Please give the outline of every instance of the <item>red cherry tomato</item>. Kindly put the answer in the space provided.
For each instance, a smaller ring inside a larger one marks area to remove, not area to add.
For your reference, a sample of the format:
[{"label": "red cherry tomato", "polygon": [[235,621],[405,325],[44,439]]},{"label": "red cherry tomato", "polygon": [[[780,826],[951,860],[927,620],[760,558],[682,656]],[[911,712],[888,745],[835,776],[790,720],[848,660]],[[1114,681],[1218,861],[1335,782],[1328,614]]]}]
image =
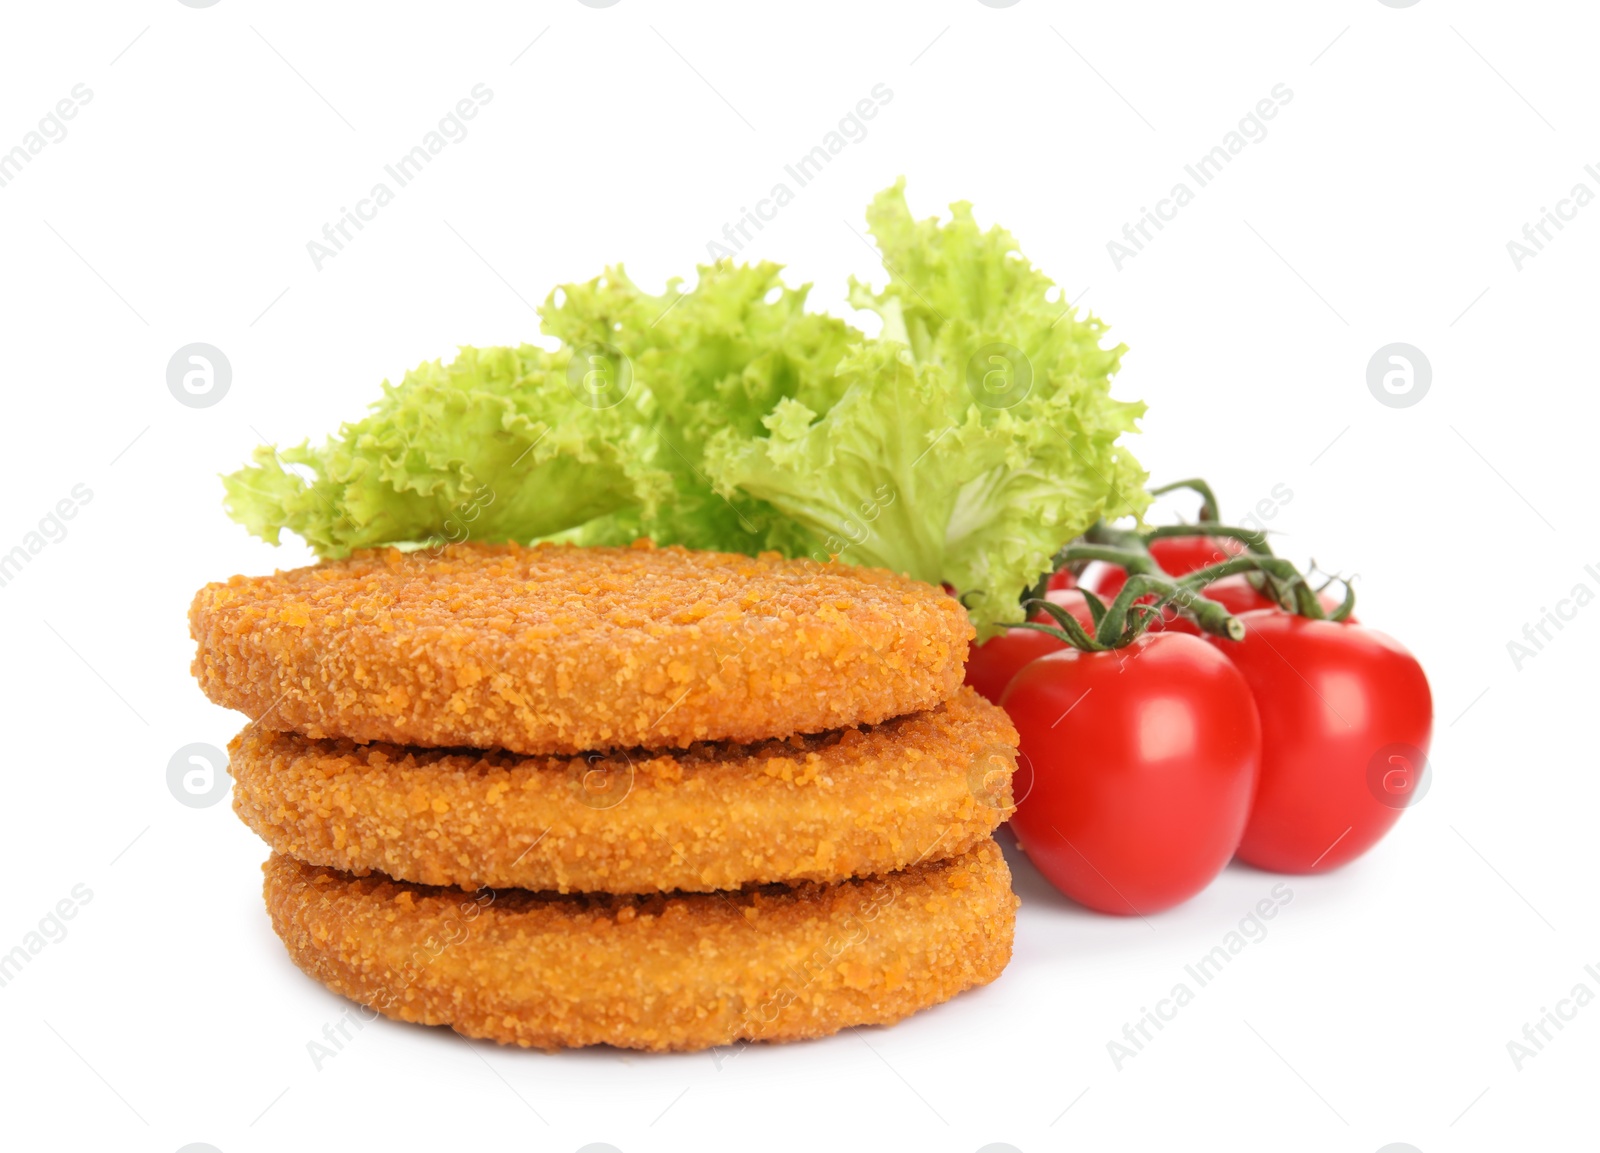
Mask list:
[{"label": "red cherry tomato", "polygon": [[1061,649],[1062,642],[1044,633],[1022,627],[1014,627],[973,647],[969,653],[963,681],[992,703],[998,703],[1014,675],[1024,666],[1036,659]]},{"label": "red cherry tomato", "polygon": [[[1179,577],[1244,553],[1245,547],[1239,540],[1196,535],[1159,538],[1150,542],[1148,549],[1156,563],[1168,576]],[[1100,570],[1091,586],[1104,600],[1116,596],[1126,582],[1126,571],[1120,567],[1108,565]]]},{"label": "red cherry tomato", "polygon": [[[965,682],[991,702],[997,703],[1015,673],[1036,658],[1063,648],[1063,642],[1037,630],[1017,627],[972,648],[966,665]],[[1089,632],[1093,632],[1094,624],[1082,591],[1075,588],[1048,591],[1046,599],[1061,605]],[[1041,609],[1028,619],[1049,625],[1055,622]]]},{"label": "red cherry tomato", "polygon": [[1013,678],[1001,701],[1021,735],[1021,752],[1032,768],[1033,784],[1010,823],[1033,863],[1060,891],[1083,905],[1106,913],[1147,914],[1175,905],[1203,889],[1230,860],[1245,826],[1261,755],[1260,727],[1247,684],[1230,662],[1198,639],[1174,633],[1145,634],[1123,649],[1091,654],[1067,647],[1030,663]]},{"label": "red cherry tomato", "polygon": [[1260,784],[1237,855],[1258,868],[1285,873],[1317,873],[1332,870],[1360,856],[1384,835],[1415,796],[1422,779],[1432,727],[1432,698],[1426,676],[1415,658],[1395,640],[1366,626],[1308,619],[1275,609],[1247,612],[1241,618],[1247,631],[1243,641],[1207,638],[1238,667],[1253,692],[1261,719],[1263,747]]},{"label": "red cherry tomato", "polygon": [[1070,570],[1063,569],[1055,572],[1051,575],[1047,584],[1047,590],[1059,590],[1074,589],[1078,587],[1076,578]]}]

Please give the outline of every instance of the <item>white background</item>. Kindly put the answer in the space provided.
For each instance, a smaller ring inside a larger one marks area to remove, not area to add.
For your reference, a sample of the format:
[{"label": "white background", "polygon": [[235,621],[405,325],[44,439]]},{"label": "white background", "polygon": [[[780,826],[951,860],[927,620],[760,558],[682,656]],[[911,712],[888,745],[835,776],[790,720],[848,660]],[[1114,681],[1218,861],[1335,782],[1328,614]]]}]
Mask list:
[{"label": "white background", "polygon": [[[94,97],[0,195],[0,325],[4,333],[2,552],[80,483],[93,499],[0,595],[7,736],[2,952],[81,883],[94,897],[0,995],[6,1146],[164,1150],[202,1141],[223,1150],[447,1147],[677,1149],[1015,1149],[1460,1150],[1575,1148],[1591,1133],[1600,1007],[1589,1006],[1518,1072],[1505,1046],[1600,963],[1595,901],[1593,696],[1600,608],[1586,608],[1518,671],[1506,644],[1600,565],[1588,474],[1595,422],[1594,285],[1600,206],[1586,209],[1518,272],[1505,245],[1600,161],[1593,9],[1580,4],[1068,4],[648,3],[342,4],[125,2],[8,5],[0,31],[0,149],[9,148],[80,81]],[[1369,857],[1333,876],[1292,879],[1293,900],[1255,943],[1120,1072],[1105,1047],[1249,911],[1276,879],[1234,866],[1197,900],[1146,923],[1080,912],[1021,864],[1016,958],[996,984],[892,1028],[737,1056],[524,1053],[383,1021],[316,1072],[305,1047],[345,1006],[290,965],[260,906],[261,846],[223,804],[191,810],[167,792],[167,760],[188,742],[225,745],[241,720],[205,702],[189,678],[186,605],[205,581],[304,563],[298,542],[274,551],[225,519],[218,481],[258,444],[325,435],[418,361],[537,335],[531,303],[619,258],[649,288],[705,259],[705,245],[880,82],[894,99],[748,249],[816,282],[815,305],[841,309],[846,275],[881,276],[857,230],[869,195],[903,172],[919,216],[966,197],[1131,346],[1116,394],[1151,404],[1135,451],[1159,481],[1204,472],[1236,516],[1281,483],[1294,494],[1273,523],[1288,554],[1361,575],[1362,617],[1410,644],[1431,675],[1438,715],[1432,790]],[[319,273],[304,245],[481,81],[494,99],[425,173]],[[1240,157],[1120,272],[1105,245],[1281,82],[1294,99]],[[225,350],[232,388],[214,408],[184,408],[166,389],[168,357],[193,340]],[[1380,405],[1364,379],[1372,352],[1396,340],[1425,351],[1433,388],[1411,408]]]}]

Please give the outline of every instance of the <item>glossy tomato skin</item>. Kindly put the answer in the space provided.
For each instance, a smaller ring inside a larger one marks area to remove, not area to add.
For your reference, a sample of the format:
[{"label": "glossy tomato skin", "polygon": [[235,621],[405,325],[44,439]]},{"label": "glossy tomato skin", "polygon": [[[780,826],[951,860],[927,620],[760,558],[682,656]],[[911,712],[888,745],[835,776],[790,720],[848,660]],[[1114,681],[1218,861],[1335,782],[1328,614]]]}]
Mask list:
[{"label": "glossy tomato skin", "polygon": [[[1245,552],[1244,544],[1235,539],[1196,535],[1159,538],[1150,542],[1148,548],[1152,558],[1168,576],[1179,577]],[[1099,570],[1092,582],[1092,589],[1104,598],[1114,597],[1126,582],[1126,571],[1120,567],[1108,565]]]},{"label": "glossy tomato skin", "polygon": [[1432,734],[1432,700],[1427,678],[1414,656],[1388,635],[1355,623],[1309,620],[1274,608],[1241,615],[1247,633],[1242,641],[1207,638],[1236,665],[1253,691],[1261,720],[1263,749],[1260,784],[1238,852],[1240,860],[1269,871],[1298,874],[1328,872],[1362,855],[1390,829],[1404,809],[1383,801],[1371,783],[1374,759],[1399,745],[1425,756]]},{"label": "glossy tomato skin", "polygon": [[1077,579],[1070,570],[1062,569],[1053,573],[1047,583],[1047,589],[1054,590],[1076,589],[1078,586]]},{"label": "glossy tomato skin", "polygon": [[1031,661],[1063,648],[1062,642],[1046,634],[1030,629],[1015,627],[970,649],[963,681],[992,703],[997,703],[1016,673]]},{"label": "glossy tomato skin", "polygon": [[[1015,673],[1036,658],[1063,648],[1063,642],[1036,630],[1013,627],[1003,634],[970,649],[964,682],[993,703],[997,703]],[[1082,592],[1076,589],[1049,590],[1046,599],[1061,605],[1088,631],[1093,632],[1092,618]],[[1049,624],[1054,622],[1042,610],[1029,617],[1033,621]]]},{"label": "glossy tomato skin", "polygon": [[1092,654],[1066,648],[1032,662],[1015,676],[1001,701],[1021,735],[1021,750],[1033,771],[1033,785],[1010,824],[1033,863],[1060,891],[1081,904],[1105,913],[1147,915],[1178,904],[1204,889],[1233,856],[1250,809],[1261,752],[1260,727],[1248,686],[1228,659],[1194,636],[1146,633],[1124,649]]}]

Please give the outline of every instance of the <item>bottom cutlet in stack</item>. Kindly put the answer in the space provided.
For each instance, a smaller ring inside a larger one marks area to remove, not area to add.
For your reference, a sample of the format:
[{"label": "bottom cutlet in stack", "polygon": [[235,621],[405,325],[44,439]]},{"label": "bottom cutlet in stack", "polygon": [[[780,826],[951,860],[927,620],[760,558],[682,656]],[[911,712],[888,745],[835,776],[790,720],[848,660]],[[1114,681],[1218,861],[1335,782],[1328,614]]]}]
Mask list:
[{"label": "bottom cutlet in stack", "polygon": [[678,550],[472,545],[428,553],[375,552],[292,572],[207,586],[191,610],[198,679],[211,697],[256,719],[231,745],[236,811],[275,851],[265,867],[267,908],[295,963],[332,989],[393,1019],[451,1026],[467,1035],[546,1049],[595,1044],[674,1050],[824,1035],[852,1025],[889,1023],[995,978],[1009,960],[1016,901],[992,830],[1010,813],[1016,734],[1002,712],[959,684],[971,625],[943,591],[878,570]]}]

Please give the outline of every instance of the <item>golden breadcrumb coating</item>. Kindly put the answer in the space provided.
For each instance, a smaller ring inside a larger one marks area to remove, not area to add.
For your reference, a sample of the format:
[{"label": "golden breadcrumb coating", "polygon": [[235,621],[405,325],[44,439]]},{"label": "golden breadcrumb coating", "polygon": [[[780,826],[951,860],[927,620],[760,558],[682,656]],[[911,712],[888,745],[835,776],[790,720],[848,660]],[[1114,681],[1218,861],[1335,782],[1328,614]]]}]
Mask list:
[{"label": "golden breadcrumb coating", "polygon": [[645,1050],[695,1050],[747,1040],[787,1040],[822,1036],[852,1025],[887,1024],[996,978],[1010,958],[1017,902],[999,846],[988,840],[965,855],[883,876],[824,885],[769,886],[740,892],[652,896],[550,895],[517,890],[469,892],[401,883],[376,875],[360,879],[276,854],[264,865],[266,904],[295,964],[331,989],[393,1019],[452,1027],[466,1036],[547,1049],[604,1044]]},{"label": "golden breadcrumb coating", "polygon": [[192,670],[209,698],[283,732],[434,747],[501,748],[530,755],[637,747],[680,748],[701,740],[752,741],[872,723],[937,705],[960,685],[972,627],[961,604],[938,588],[881,569],[656,547],[642,542],[632,548],[461,544],[435,552],[366,551],[342,560],[257,578],[238,577],[200,589],[190,610],[191,632],[199,647]]},{"label": "golden breadcrumb coating", "polygon": [[456,752],[306,738],[249,727],[229,746],[235,812],[274,849],[310,863],[430,885],[621,893],[734,889],[753,883],[843,880],[964,853],[1011,815],[1016,733],[1004,712],[964,686],[948,703],[878,725],[747,745],[699,743],[684,751],[532,758],[499,752]]}]

